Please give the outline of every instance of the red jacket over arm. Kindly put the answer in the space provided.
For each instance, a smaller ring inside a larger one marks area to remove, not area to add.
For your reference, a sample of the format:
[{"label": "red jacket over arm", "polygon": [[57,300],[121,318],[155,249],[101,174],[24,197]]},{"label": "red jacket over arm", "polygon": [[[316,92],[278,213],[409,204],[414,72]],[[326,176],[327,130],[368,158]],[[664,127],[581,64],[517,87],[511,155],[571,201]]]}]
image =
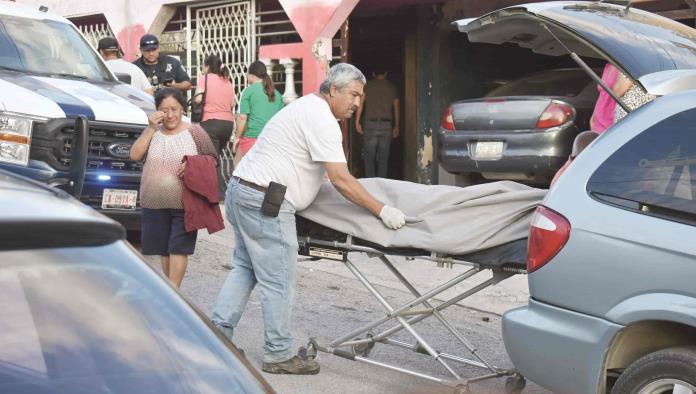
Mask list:
[{"label": "red jacket over arm", "polygon": [[185,156],[184,161],[186,165],[184,173],[184,184],[183,197],[185,230],[190,231],[207,228],[209,235],[225,228],[219,205],[216,165],[215,157],[208,155],[196,155],[194,156]]}]

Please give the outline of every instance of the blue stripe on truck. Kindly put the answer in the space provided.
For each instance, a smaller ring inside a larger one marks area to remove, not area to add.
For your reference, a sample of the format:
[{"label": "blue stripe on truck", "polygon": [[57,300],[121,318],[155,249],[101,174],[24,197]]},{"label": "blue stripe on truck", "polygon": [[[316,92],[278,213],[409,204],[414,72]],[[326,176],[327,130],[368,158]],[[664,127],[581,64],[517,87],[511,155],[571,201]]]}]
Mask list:
[{"label": "blue stripe on truck", "polygon": [[36,93],[48,98],[56,103],[65,113],[67,117],[76,117],[82,115],[86,116],[90,120],[95,120],[95,115],[90,106],[76,97],[66,92],[30,76],[19,74],[12,72],[0,72],[0,78],[6,81],[30,90]]}]

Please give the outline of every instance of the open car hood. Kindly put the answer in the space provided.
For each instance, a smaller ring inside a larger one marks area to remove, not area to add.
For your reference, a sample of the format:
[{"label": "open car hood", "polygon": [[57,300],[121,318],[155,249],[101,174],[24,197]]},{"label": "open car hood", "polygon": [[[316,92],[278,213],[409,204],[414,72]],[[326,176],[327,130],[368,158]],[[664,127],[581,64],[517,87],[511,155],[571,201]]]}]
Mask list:
[{"label": "open car hood", "polygon": [[[478,18],[461,20],[454,22],[460,31],[467,33],[471,42],[500,44],[505,43],[515,43],[536,53],[553,56],[568,55],[566,47],[580,56],[604,59],[611,62],[629,77],[643,86],[648,93],[662,95],[674,91],[696,88],[696,30],[674,21],[649,12],[607,3],[576,1],[535,3],[505,8]],[[554,35],[564,44],[558,42]]]}]

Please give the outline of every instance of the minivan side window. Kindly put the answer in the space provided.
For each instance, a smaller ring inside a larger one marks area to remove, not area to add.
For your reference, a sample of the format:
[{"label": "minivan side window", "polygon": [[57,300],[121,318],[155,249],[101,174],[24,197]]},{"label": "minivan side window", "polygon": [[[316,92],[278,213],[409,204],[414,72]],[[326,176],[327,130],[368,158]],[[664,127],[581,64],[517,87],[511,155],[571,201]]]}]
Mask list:
[{"label": "minivan side window", "polygon": [[672,116],[652,126],[625,144],[604,162],[591,177],[587,186],[588,191],[598,199],[646,214],[690,224],[696,225],[696,109],[691,109]]}]

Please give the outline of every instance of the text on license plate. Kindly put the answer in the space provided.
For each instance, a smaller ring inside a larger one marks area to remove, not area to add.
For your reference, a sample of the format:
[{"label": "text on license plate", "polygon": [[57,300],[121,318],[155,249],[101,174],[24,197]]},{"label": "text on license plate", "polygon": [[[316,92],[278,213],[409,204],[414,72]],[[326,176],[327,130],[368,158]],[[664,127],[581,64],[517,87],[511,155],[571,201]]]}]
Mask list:
[{"label": "text on license plate", "polygon": [[477,160],[494,160],[502,158],[503,145],[503,141],[497,141],[495,142],[478,142],[475,144],[474,159]]},{"label": "text on license plate", "polygon": [[136,208],[137,198],[138,191],[134,190],[108,189],[104,189],[102,201],[102,209],[130,209],[132,210]]},{"label": "text on license plate", "polygon": [[309,256],[317,257],[334,260],[342,261],[346,261],[346,256],[344,252],[339,250],[322,248],[310,246],[308,251]]}]

